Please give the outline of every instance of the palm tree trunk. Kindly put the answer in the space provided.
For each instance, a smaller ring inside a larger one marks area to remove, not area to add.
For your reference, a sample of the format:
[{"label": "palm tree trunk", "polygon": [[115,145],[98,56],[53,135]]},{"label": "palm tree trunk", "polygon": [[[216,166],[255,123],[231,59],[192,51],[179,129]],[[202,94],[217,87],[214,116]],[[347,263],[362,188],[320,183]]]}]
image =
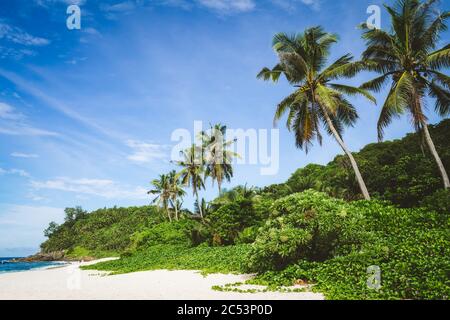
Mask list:
[{"label": "palm tree trunk", "polygon": [[172,222],[172,217],[171,219],[170,211],[169,211],[167,203],[164,205],[164,208],[166,212],[170,222]]},{"label": "palm tree trunk", "polygon": [[353,169],[359,185],[361,191],[363,195],[366,200],[370,200],[371,199],[368,191],[357,164],[352,154],[348,148],[346,146],[344,142],[335,128],[327,112],[327,111],[322,108],[325,117],[329,127],[333,134],[336,140],[350,160]]},{"label": "palm tree trunk", "polygon": [[427,124],[423,124],[423,130],[426,142],[433,156],[438,167],[444,183],[444,188],[446,189],[450,188],[450,181],[444,166],[437,152],[433,141],[431,138],[428,128]]},{"label": "palm tree trunk", "polygon": [[198,192],[195,192],[197,202],[199,210],[200,215],[202,220],[203,220],[203,214],[201,204],[199,201],[199,199]]},{"label": "palm tree trunk", "polygon": [[177,222],[179,220],[178,213],[178,207],[176,202],[174,206],[175,212],[175,218]]}]

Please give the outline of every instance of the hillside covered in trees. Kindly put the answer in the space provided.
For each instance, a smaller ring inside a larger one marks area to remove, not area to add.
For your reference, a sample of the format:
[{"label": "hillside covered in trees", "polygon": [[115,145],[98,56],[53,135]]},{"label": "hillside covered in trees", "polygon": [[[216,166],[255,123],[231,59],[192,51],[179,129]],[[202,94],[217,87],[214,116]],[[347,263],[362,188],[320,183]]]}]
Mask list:
[{"label": "hillside covered in trees", "polygon": [[[61,225],[51,224],[45,232],[49,239],[41,245],[43,252],[63,251],[67,258],[99,257],[121,255],[122,259],[96,265],[90,268],[120,272],[159,269],[194,269],[206,272],[256,272],[260,275],[251,282],[274,288],[299,282],[315,284],[314,290],[320,290],[331,298],[449,298],[450,284],[448,278],[450,241],[448,236],[450,205],[450,192],[442,188],[440,177],[426,148],[421,149],[421,142],[417,134],[408,134],[404,139],[368,145],[359,152],[354,153],[373,198],[369,201],[362,200],[352,170],[344,156],[338,156],[326,166],[311,164],[296,171],[285,183],[262,188],[239,186],[230,190],[222,190],[220,196],[208,203],[201,201],[197,203],[195,212],[183,209],[178,212],[179,220],[169,221],[164,208],[153,206],[101,209],[88,213],[79,207],[66,209],[66,221]],[[450,119],[429,128],[446,167],[450,167]],[[372,265],[379,266],[383,272],[382,290],[371,290],[366,287],[367,268]],[[221,287],[216,290],[231,290],[230,287]]]}]

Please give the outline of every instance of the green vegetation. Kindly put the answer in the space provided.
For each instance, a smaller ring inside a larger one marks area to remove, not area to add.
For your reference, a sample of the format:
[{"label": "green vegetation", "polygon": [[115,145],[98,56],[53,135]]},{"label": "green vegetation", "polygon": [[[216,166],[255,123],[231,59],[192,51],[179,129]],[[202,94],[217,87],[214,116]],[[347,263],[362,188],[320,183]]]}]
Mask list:
[{"label": "green vegetation", "polygon": [[90,269],[112,271],[115,273],[124,273],[136,271],[164,269],[173,270],[179,269],[188,270],[201,270],[204,274],[211,273],[227,273],[242,272],[247,252],[248,252],[248,245],[244,245],[217,247],[211,247],[206,245],[202,245],[195,247],[191,247],[180,245],[168,245],[161,244],[152,246],[133,255],[124,257],[120,260],[116,260],[99,263],[92,266],[85,266],[84,269]]},{"label": "green vegetation", "polygon": [[[296,90],[278,105],[275,120],[288,113],[287,127],[295,133],[297,146],[307,150],[314,139],[321,143],[321,126],[338,141],[346,156],[339,155],[327,165],[311,164],[296,171],[285,183],[259,188],[239,186],[231,190],[222,190],[222,184],[233,177],[232,158],[238,156],[227,149],[235,141],[223,141],[227,127],[218,123],[200,134],[201,146],[195,145],[181,153],[183,160],[175,163],[182,171],[162,175],[152,182],[155,206],[103,209],[88,213],[78,207],[66,209],[66,219],[62,225],[51,223],[44,233],[49,239],[41,245],[43,252],[64,250],[68,257],[121,255],[121,259],[84,267],[118,273],[159,269],[190,269],[205,272],[254,272],[258,275],[247,284],[267,285],[267,290],[280,289],[300,283],[322,292],[330,299],[450,299],[450,192],[445,167],[450,167],[450,118],[435,126],[429,125],[422,109],[424,96],[428,95],[436,99],[436,110],[443,118],[450,113],[450,78],[437,70],[450,67],[450,45],[436,51],[435,45],[450,13],[434,14],[434,1],[399,0],[396,7],[387,9],[392,18],[392,33],[362,26],[367,46],[362,61],[353,62],[351,55],[345,55],[326,67],[330,47],[338,38],[315,27],[293,36],[279,34],[274,37],[274,48],[281,61],[272,69],[264,68],[258,76],[264,79],[277,81],[282,74]],[[378,91],[389,78],[393,84],[382,108],[378,128],[380,137],[392,118],[404,112],[411,113],[416,131],[400,140],[369,144],[358,153],[350,153],[341,136],[344,126],[352,126],[357,119],[356,109],[343,96],[359,94],[373,100],[365,89]],[[365,69],[383,74],[359,88],[333,83],[338,79],[351,77]],[[218,185],[219,195],[208,203],[198,197],[208,178]],[[196,200],[194,212],[181,208],[184,187],[190,187]],[[370,266],[381,271],[381,283],[371,281]],[[234,283],[216,290],[244,292]]]},{"label": "green vegetation", "polygon": [[[377,298],[400,299],[448,299],[450,294],[450,280],[448,276],[450,271],[450,220],[448,214],[442,214],[422,209],[401,209],[380,201],[360,201],[349,203],[331,198],[322,193],[309,190],[300,194],[295,194],[279,200],[274,204],[272,216],[261,230],[250,251],[248,266],[250,271],[258,271],[261,275],[251,283],[275,285],[292,285],[299,279],[315,283],[315,289],[325,293],[329,299],[366,299]],[[370,289],[366,284],[368,277],[367,268],[373,265],[380,267],[381,273],[381,290]]]},{"label": "green vegetation", "polygon": [[67,208],[65,222],[59,226],[52,222],[49,227],[45,232],[49,239],[40,245],[43,252],[64,251],[73,256],[81,252],[80,257],[87,255],[96,257],[108,255],[115,255],[123,251],[132,244],[131,236],[135,233],[163,221],[163,219],[159,211],[154,206],[147,206],[143,207],[139,207],[100,209],[88,214],[80,208]]},{"label": "green vegetation", "polygon": [[[441,188],[442,184],[438,171],[429,152],[421,147],[421,139],[419,134],[408,134],[404,139],[370,144],[354,155],[358,162],[362,173],[373,198],[389,201],[402,207],[413,207],[421,205],[425,198],[430,196]],[[297,192],[301,192],[311,188],[345,200],[355,200],[360,199],[359,189],[350,165],[346,157],[339,155],[331,162],[325,166],[311,164],[298,170],[283,184],[269,186],[263,189],[263,193],[275,199]],[[433,137],[445,167],[450,167],[450,120],[446,119],[436,126],[430,125],[429,130]],[[444,195],[444,191],[439,191]]]}]

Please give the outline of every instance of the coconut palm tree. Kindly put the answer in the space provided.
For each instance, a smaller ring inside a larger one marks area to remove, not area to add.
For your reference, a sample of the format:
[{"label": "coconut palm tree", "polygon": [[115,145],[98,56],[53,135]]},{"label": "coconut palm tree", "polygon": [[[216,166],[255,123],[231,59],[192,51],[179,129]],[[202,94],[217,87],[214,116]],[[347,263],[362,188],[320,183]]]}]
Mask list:
[{"label": "coconut palm tree", "polygon": [[170,203],[173,209],[175,210],[176,218],[177,222],[179,219],[179,213],[182,212],[183,201],[179,199],[174,200],[170,200]]},{"label": "coconut palm tree", "polygon": [[161,205],[165,213],[167,214],[169,221],[172,221],[171,215],[168,208],[169,201],[171,198],[171,187],[169,175],[161,174],[158,179],[154,179],[151,183],[155,189],[148,191],[148,194],[152,194],[157,196],[153,199],[152,203],[156,203],[157,205]]},{"label": "coconut palm tree", "polygon": [[366,41],[367,47],[362,56],[367,63],[369,70],[376,71],[380,76],[362,85],[361,88],[373,90],[377,92],[381,90],[384,84],[390,81],[390,89],[381,111],[378,123],[378,136],[380,141],[383,137],[383,129],[391,123],[392,119],[405,113],[409,113],[413,124],[417,132],[421,133],[439,169],[445,188],[450,188],[450,183],[447,173],[439,156],[429,132],[427,118],[424,112],[424,99],[427,95],[435,99],[435,111],[441,116],[447,116],[450,112],[450,78],[439,70],[450,68],[450,44],[437,49],[442,31],[447,29],[445,22],[450,16],[449,10],[438,14],[435,10],[436,0],[429,0],[424,2],[417,0],[399,0],[394,7],[386,6],[391,19],[391,28],[389,32],[377,29],[369,29],[367,25],[363,25],[364,32],[363,37]]},{"label": "coconut palm tree", "polygon": [[194,204],[194,211],[196,214],[200,214],[202,218],[207,216],[210,213],[211,209],[211,205],[208,203],[206,201],[203,197],[201,200],[197,199],[196,200]]},{"label": "coconut palm tree", "polygon": [[170,190],[169,191],[169,199],[173,209],[174,209],[175,213],[175,220],[179,220],[178,212],[180,200],[178,199],[182,197],[187,193],[183,190],[183,186],[180,180],[180,176],[176,173],[175,169],[168,174],[169,186]]},{"label": "coconut palm tree", "polygon": [[277,107],[274,119],[274,124],[286,113],[288,113],[287,128],[295,133],[296,145],[307,152],[314,139],[322,144],[322,136],[320,129],[322,124],[328,134],[335,136],[334,137],[349,159],[358,182],[361,191],[365,199],[371,198],[353,155],[343,141],[342,134],[344,126],[351,126],[356,122],[358,115],[353,105],[343,95],[362,95],[375,103],[375,99],[365,90],[347,85],[335,83],[339,78],[350,78],[363,69],[364,64],[360,62],[352,62],[353,57],[348,53],[327,66],[326,65],[331,45],[337,42],[337,36],[323,31],[322,27],[311,27],[301,34],[288,35],[284,33],[280,33],[274,36],[273,46],[279,58],[279,62],[273,69],[265,68],[258,74],[258,78],[277,82],[280,76],[284,75],[290,84],[296,88],[294,92],[281,101]]},{"label": "coconut palm tree", "polygon": [[[197,146],[194,143],[190,148],[185,150],[181,152],[183,159],[174,163],[182,167],[181,171],[178,174],[180,177],[182,184],[188,187],[192,187],[193,196],[195,196],[197,203],[199,198],[198,191],[205,188],[203,177],[204,173],[203,151],[202,148]],[[200,207],[200,215],[203,220],[203,212]]]},{"label": "coconut palm tree", "polygon": [[228,149],[236,140],[225,141],[227,127],[221,124],[217,124],[213,126],[211,124],[209,132],[204,131],[200,133],[203,145],[205,165],[205,177],[211,177],[213,185],[216,180],[217,182],[219,193],[223,190],[221,188],[224,181],[230,181],[233,176],[233,171],[232,162],[233,158],[238,157],[238,155]]}]

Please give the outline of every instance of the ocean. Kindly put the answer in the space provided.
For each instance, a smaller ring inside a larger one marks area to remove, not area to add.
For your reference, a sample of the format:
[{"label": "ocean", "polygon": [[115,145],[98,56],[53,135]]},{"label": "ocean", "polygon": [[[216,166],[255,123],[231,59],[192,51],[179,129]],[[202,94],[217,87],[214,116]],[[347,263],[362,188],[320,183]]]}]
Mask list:
[{"label": "ocean", "polygon": [[64,264],[64,262],[11,262],[12,259],[19,258],[17,257],[0,257],[0,273],[13,272],[25,271],[50,267]]}]

